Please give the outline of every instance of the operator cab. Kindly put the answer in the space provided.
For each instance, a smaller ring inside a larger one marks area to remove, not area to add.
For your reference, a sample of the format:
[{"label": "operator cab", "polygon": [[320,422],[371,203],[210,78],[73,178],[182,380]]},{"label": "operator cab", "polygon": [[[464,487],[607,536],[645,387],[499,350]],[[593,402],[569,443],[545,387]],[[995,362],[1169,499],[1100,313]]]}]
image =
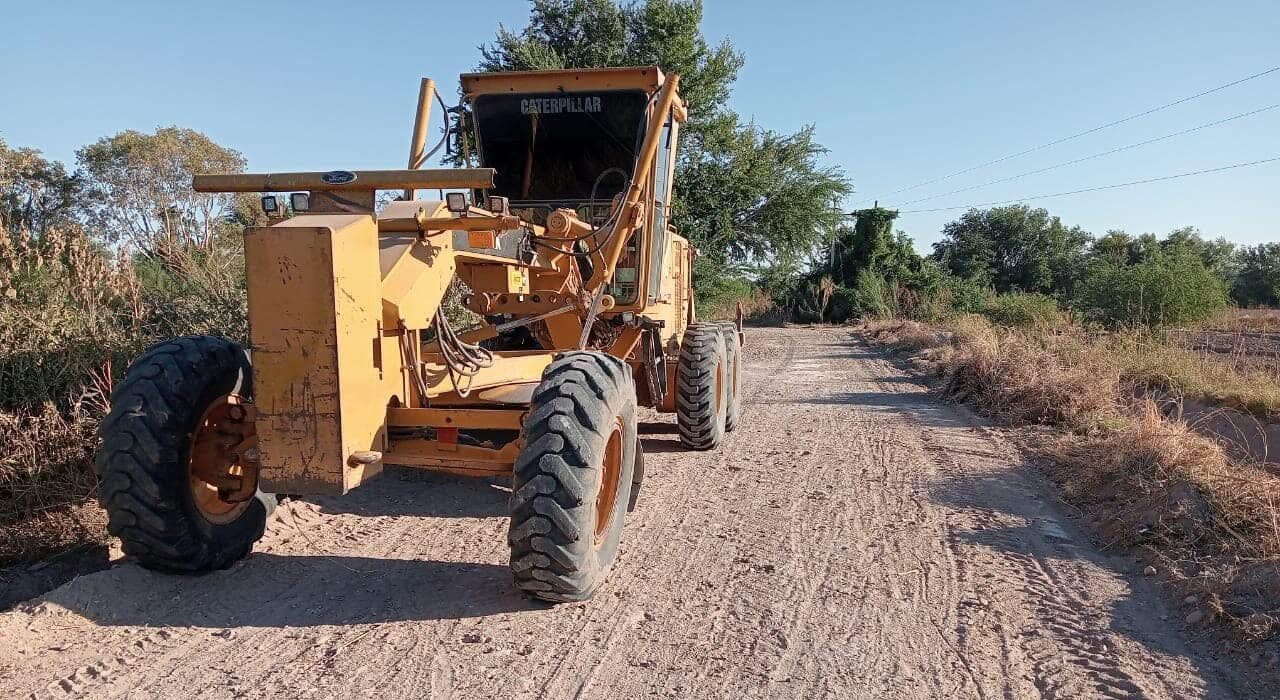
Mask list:
[{"label": "operator cab", "polygon": [[[650,116],[652,100],[663,82],[661,71],[653,67],[586,70],[471,74],[463,76],[463,86],[474,120],[479,166],[496,169],[495,189],[487,193],[509,198],[512,213],[531,223],[544,224],[549,213],[561,207],[576,211],[579,219],[596,226],[603,225],[613,212],[615,200],[624,194],[635,169]],[[666,235],[647,236],[648,226],[637,229],[625,248],[608,291],[620,305],[638,303],[640,289],[648,287],[650,298],[658,293]],[[669,214],[676,128],[672,115],[662,115],[666,119],[653,176],[653,198],[646,210],[652,230],[665,233]],[[641,285],[640,270],[646,241],[654,264],[647,285]],[[578,244],[584,250],[593,245],[590,239]]]}]

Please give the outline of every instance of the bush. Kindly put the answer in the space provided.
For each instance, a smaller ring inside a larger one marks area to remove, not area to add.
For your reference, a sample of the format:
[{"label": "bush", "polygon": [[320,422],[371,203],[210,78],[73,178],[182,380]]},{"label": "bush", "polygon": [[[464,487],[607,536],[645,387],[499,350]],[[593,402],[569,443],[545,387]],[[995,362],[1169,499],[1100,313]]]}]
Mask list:
[{"label": "bush", "polygon": [[858,314],[882,319],[892,317],[897,309],[895,290],[891,284],[879,273],[868,269],[860,272],[857,277],[855,288],[852,295],[852,302]]},{"label": "bush", "polygon": [[1199,257],[1183,252],[1159,255],[1137,264],[1129,265],[1114,261],[1099,262],[1089,268],[1080,286],[1075,303],[1088,318],[1112,326],[1131,326],[1152,327],[1187,324],[1209,319],[1227,307],[1227,294],[1223,281],[1205,266]]},{"label": "bush", "polygon": [[1057,302],[1051,297],[1042,294],[1015,292],[996,296],[989,301],[981,313],[996,324],[1010,327],[1027,328],[1045,328],[1058,325],[1058,311]]},{"label": "bush", "polygon": [[950,297],[950,307],[956,313],[980,314],[984,312],[994,296],[994,291],[990,288],[972,280],[953,277],[948,277],[944,288]]},{"label": "bush", "polygon": [[82,521],[76,514],[93,492],[96,481],[89,462],[96,447],[96,424],[105,412],[113,381],[121,376],[132,358],[160,338],[192,333],[211,333],[243,339],[246,333],[243,269],[238,236],[208,247],[157,245],[150,254],[132,256],[96,245],[80,227],[55,228],[39,236],[0,228],[0,564],[39,555],[78,543],[104,539],[103,523]]}]

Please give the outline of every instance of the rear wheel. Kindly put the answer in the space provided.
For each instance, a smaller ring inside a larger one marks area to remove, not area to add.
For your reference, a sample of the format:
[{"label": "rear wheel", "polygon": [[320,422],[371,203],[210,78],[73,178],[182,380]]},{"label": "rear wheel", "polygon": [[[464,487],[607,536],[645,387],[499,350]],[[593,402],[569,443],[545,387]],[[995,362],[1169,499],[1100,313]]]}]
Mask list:
[{"label": "rear wheel", "polygon": [[275,497],[257,491],[256,436],[253,429],[251,370],[243,348],[229,340],[206,336],[176,338],[155,346],[136,359],[113,394],[111,411],[100,428],[102,443],[95,461],[101,500],[109,515],[109,531],[121,539],[124,551],[145,566],[166,571],[195,572],[223,568],[246,556],[264,532],[266,518],[275,507]]},{"label": "rear wheel", "polygon": [[517,586],[532,596],[552,601],[577,601],[590,599],[614,564],[632,486],[637,446],[635,387],[628,365],[617,358],[597,352],[571,352],[562,354],[547,367],[533,398],[525,425],[525,446],[516,460],[512,489],[509,540],[511,548],[510,564]]},{"label": "rear wheel", "polygon": [[720,325],[713,323],[700,323],[689,327],[684,334],[677,371],[676,402],[677,424],[682,444],[694,449],[709,450],[719,446],[724,438],[729,400],[729,369],[726,359],[725,342]]},{"label": "rear wheel", "polygon": [[740,386],[742,353],[736,324],[729,322],[721,322],[721,327],[725,345],[728,382],[727,392],[729,398],[727,402],[725,428],[726,432],[731,432],[736,428],[739,421],[741,406]]}]

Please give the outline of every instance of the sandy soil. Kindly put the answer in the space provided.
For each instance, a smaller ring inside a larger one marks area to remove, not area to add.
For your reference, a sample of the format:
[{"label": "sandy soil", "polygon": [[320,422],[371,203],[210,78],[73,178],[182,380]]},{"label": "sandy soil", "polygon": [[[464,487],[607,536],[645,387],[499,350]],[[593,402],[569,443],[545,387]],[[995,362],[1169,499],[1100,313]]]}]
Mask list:
[{"label": "sandy soil", "polygon": [[748,402],[742,426],[714,454],[681,451],[670,417],[647,417],[648,476],[637,510],[628,518],[619,566],[593,602],[553,607],[524,600],[513,591],[506,567],[506,492],[500,485],[397,471],[345,498],[289,502],[278,511],[258,552],[230,570],[196,578],[155,574],[127,562],[80,578],[0,616],[0,695],[7,697],[430,697],[1111,698],[1246,698],[1270,696],[1259,681],[1185,641],[1181,619],[1126,561],[1102,557],[1057,505],[1049,485],[992,429],[962,408],[940,404],[899,369],[840,330],[750,331],[745,379]]}]

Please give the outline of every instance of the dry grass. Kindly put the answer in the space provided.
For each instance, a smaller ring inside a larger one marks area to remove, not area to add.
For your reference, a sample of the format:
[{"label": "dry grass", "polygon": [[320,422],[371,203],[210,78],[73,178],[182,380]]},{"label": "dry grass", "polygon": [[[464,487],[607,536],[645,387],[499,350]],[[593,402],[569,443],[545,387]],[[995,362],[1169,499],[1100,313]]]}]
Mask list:
[{"label": "dry grass", "polygon": [[95,480],[90,464],[96,445],[96,422],[105,412],[112,384],[132,357],[159,338],[186,333],[213,333],[239,337],[244,329],[244,298],[238,249],[191,250],[159,244],[145,257],[104,249],[78,228],[51,231],[41,236],[0,228],[0,565],[105,540],[104,518],[93,500]]},{"label": "dry grass", "polygon": [[1210,372],[1179,374],[1168,371],[1182,354],[1138,352],[1109,338],[1093,338],[1081,333],[1036,333],[995,327],[976,317],[962,317],[943,330],[908,321],[872,322],[864,330],[875,342],[911,352],[917,366],[943,377],[943,390],[953,399],[970,401],[987,414],[1016,425],[1040,424],[1060,429],[1049,433],[1036,433],[1030,444],[1049,458],[1051,475],[1062,487],[1064,496],[1092,520],[1106,548],[1137,548],[1151,557],[1180,595],[1193,591],[1225,623],[1253,639],[1265,638],[1280,627],[1280,475],[1229,460],[1221,446],[1184,423],[1167,419],[1151,401],[1133,406],[1130,380],[1150,377],[1154,367],[1174,376],[1173,386],[1192,386],[1189,381],[1213,381]]},{"label": "dry grass", "polygon": [[1231,356],[1183,347],[1166,342],[1149,335],[1128,334],[1110,337],[1107,350],[1121,369],[1123,375],[1131,384],[1176,393],[1191,399],[1248,412],[1263,418],[1280,416],[1280,376],[1275,372],[1244,361],[1233,361]]},{"label": "dry grass", "polygon": [[1233,309],[1229,310],[1211,324],[1212,328],[1222,330],[1252,332],[1280,332],[1280,309],[1272,309],[1261,308],[1257,309]]},{"label": "dry grass", "polygon": [[96,422],[80,407],[68,418],[50,404],[36,413],[0,412],[0,563],[29,560],[73,546],[105,540],[105,519],[94,502],[95,478],[90,465],[95,444]]},{"label": "dry grass", "polygon": [[889,346],[895,349],[914,352],[946,347],[950,345],[953,333],[950,331],[913,320],[878,320],[869,322],[863,326],[863,330],[880,344]]},{"label": "dry grass", "polygon": [[704,309],[699,307],[699,317],[715,320],[732,320],[736,318],[738,304],[741,303],[744,317],[747,321],[756,325],[771,325],[782,326],[787,317],[785,310],[775,304],[771,297],[759,288],[753,286],[746,296],[723,299],[709,305]]}]

